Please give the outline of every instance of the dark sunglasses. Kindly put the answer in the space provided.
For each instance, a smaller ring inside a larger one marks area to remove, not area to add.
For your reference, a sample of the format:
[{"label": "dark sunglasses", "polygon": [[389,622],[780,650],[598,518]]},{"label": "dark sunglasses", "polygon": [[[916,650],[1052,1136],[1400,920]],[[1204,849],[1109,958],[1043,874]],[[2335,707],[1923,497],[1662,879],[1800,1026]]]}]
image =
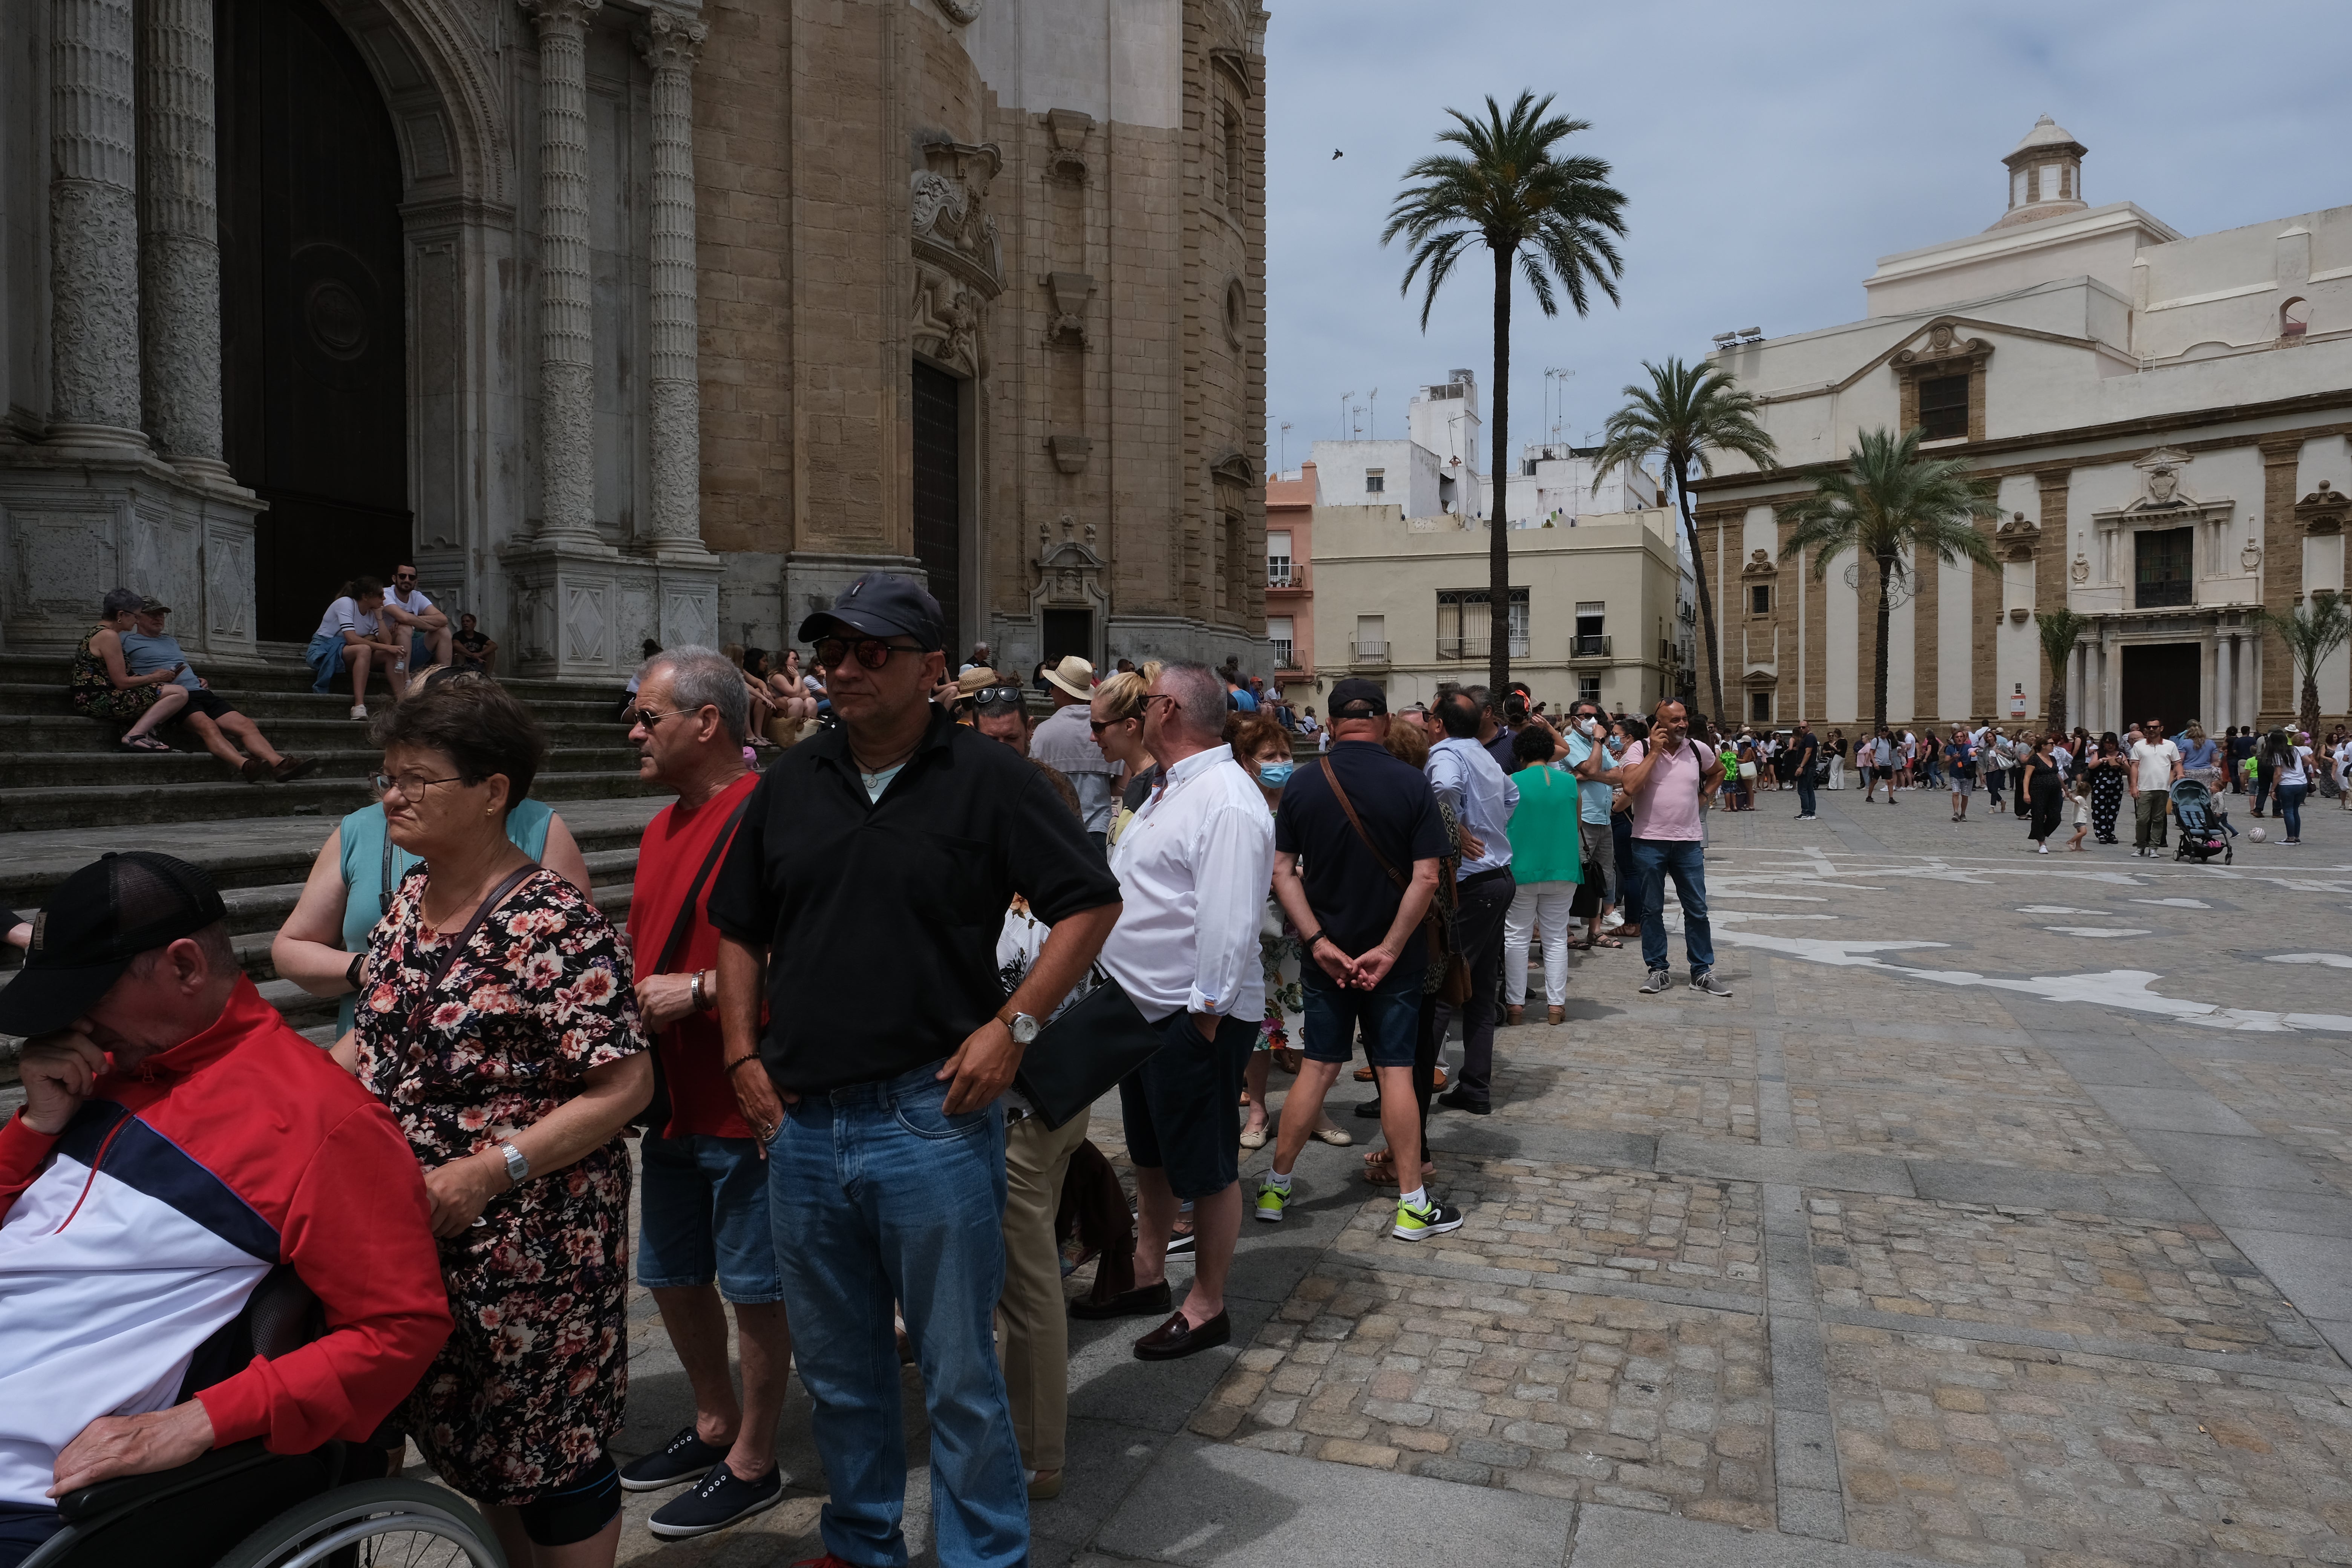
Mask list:
[{"label": "dark sunglasses", "polygon": [[1129,722],[1140,722],[1140,715],[1137,714],[1109,721],[1088,721],[1089,731],[1096,735],[1099,735],[1111,726]]},{"label": "dark sunglasses", "polygon": [[892,655],[899,653],[922,653],[921,648],[887,643],[879,638],[869,637],[852,640],[836,637],[824,637],[813,644],[814,658],[817,664],[827,668],[837,668],[853,657],[858,665],[866,669],[879,669],[885,667]]},{"label": "dark sunglasses", "polygon": [[1006,685],[982,689],[970,699],[977,709],[986,709],[1003,706],[1022,706],[1024,700],[1024,694],[1020,687]]}]

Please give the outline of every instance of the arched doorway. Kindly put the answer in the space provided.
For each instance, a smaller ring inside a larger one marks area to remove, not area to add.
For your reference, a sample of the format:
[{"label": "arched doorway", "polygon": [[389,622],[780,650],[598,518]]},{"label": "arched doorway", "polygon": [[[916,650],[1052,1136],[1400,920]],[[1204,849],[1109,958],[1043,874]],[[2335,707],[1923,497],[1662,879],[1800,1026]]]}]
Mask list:
[{"label": "arched doorway", "polygon": [[357,47],[317,0],[219,0],[216,37],[225,445],[233,475],[269,504],[257,521],[255,591],[260,638],[304,642],[340,584],[358,574],[383,575],[411,550],[400,158],[391,119]]}]

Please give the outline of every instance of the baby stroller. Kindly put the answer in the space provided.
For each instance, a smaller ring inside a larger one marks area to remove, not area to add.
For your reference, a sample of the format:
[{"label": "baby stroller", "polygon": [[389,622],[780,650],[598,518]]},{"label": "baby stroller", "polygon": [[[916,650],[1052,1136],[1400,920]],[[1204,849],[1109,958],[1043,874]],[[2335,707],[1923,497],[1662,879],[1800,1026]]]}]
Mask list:
[{"label": "baby stroller", "polygon": [[2218,853],[2228,865],[2234,859],[2226,816],[2212,791],[2201,780],[2185,777],[2170,785],[2169,795],[2179,833],[2175,860],[2192,858],[2200,863],[2208,862]]}]

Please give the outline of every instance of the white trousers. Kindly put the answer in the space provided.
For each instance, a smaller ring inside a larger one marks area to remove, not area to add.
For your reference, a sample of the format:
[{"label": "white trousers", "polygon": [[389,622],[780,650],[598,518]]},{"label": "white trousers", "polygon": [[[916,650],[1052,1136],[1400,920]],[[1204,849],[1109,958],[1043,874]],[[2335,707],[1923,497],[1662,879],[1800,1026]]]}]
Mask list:
[{"label": "white trousers", "polygon": [[1519,884],[1505,918],[1503,1005],[1523,1006],[1527,989],[1528,963],[1532,936],[1540,926],[1547,1003],[1564,1006],[1568,976],[1567,944],[1572,920],[1570,910],[1579,884],[1566,881],[1543,881]]},{"label": "white trousers", "polygon": [[1829,772],[1825,788],[1833,790],[1845,788],[1844,780],[1845,763],[1843,758],[1832,756],[1829,761]]}]

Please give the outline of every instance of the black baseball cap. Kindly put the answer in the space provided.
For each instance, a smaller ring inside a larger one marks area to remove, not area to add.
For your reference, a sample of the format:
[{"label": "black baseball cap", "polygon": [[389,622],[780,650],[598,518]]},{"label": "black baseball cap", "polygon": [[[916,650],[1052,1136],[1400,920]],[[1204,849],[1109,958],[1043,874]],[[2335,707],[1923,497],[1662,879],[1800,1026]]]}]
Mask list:
[{"label": "black baseball cap", "polygon": [[944,619],[938,602],[914,578],[895,573],[867,572],[857,578],[825,609],[812,613],[799,626],[797,638],[809,643],[826,634],[828,622],[867,637],[911,636],[926,652],[944,647]]},{"label": "black baseball cap", "polygon": [[0,994],[0,1035],[36,1036],[63,1029],[99,1003],[136,957],[224,921],[224,900],[209,878],[194,865],[158,852],[132,851],[110,854],[73,873],[47,901],[33,921],[33,936],[23,968]]},{"label": "black baseball cap", "polygon": [[1334,719],[1357,719],[1386,715],[1388,711],[1385,691],[1377,682],[1360,678],[1349,678],[1338,681],[1332,689],[1328,702],[1328,715]]}]

